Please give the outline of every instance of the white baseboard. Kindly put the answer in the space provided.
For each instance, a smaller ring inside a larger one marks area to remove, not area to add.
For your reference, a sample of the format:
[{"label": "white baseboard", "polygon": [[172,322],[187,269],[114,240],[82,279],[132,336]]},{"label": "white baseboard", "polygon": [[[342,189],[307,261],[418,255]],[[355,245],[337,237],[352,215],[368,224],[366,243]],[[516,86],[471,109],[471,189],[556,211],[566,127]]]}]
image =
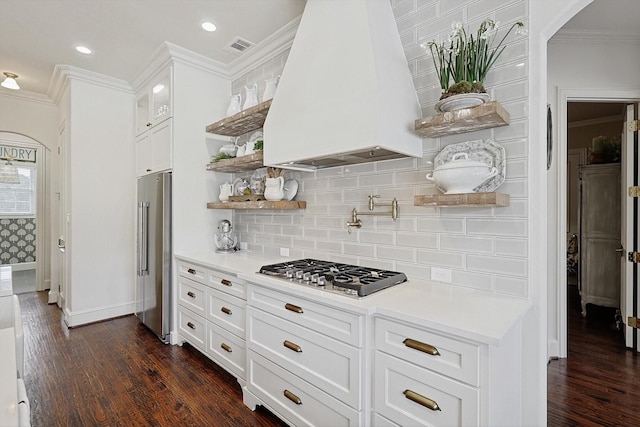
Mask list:
[{"label": "white baseboard", "polygon": [[548,351],[547,349],[548,355],[548,359],[555,359],[559,358],[559,341],[554,339],[548,341]]},{"label": "white baseboard", "polygon": [[97,308],[93,310],[89,310],[78,312],[73,312],[65,308],[64,313],[64,320],[68,327],[73,327],[109,319],[116,317],[132,314],[134,314],[135,304],[132,300],[132,302],[120,305],[114,306]]},{"label": "white baseboard", "polygon": [[48,295],[48,304],[56,304],[58,301],[58,292],[51,289],[50,288]]}]

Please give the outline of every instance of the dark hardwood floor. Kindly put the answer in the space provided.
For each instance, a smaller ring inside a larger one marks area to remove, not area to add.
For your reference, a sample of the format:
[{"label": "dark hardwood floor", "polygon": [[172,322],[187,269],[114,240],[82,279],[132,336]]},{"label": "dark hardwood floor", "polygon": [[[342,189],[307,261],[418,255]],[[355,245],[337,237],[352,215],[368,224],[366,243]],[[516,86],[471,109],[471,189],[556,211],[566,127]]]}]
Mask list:
[{"label": "dark hardwood floor", "polygon": [[640,426],[640,356],[625,348],[623,334],[615,329],[615,310],[588,304],[586,319],[581,316],[579,295],[575,286],[570,286],[568,297],[568,355],[567,359],[553,360],[548,365],[548,426]]},{"label": "dark hardwood floor", "polygon": [[132,315],[71,329],[66,327],[58,306],[48,305],[46,291],[19,294],[25,331],[25,382],[31,405],[31,419],[33,427],[148,426],[199,426],[257,426],[280,427],[286,425],[260,406],[255,413],[242,404],[241,388],[234,378],[196,350],[186,345],[182,347],[163,344]]}]

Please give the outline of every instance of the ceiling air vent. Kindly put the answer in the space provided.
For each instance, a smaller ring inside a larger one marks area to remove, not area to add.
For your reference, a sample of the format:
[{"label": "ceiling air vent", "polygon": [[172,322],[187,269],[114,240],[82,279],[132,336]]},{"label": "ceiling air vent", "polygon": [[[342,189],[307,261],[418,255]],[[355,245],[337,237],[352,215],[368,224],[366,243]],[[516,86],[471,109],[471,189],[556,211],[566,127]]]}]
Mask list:
[{"label": "ceiling air vent", "polygon": [[237,36],[226,46],[223,49],[224,51],[238,55],[242,54],[248,49],[255,45],[255,44],[247,40]]}]

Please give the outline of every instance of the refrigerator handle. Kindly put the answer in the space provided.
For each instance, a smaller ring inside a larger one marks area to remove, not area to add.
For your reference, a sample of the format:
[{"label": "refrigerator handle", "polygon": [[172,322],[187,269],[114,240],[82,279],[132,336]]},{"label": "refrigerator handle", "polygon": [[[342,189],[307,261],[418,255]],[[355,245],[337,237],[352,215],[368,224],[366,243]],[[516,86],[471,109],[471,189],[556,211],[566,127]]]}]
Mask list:
[{"label": "refrigerator handle", "polygon": [[137,276],[149,275],[148,266],[148,218],[149,202],[138,202],[138,225],[137,236],[138,248],[137,252],[138,256],[137,263]]}]

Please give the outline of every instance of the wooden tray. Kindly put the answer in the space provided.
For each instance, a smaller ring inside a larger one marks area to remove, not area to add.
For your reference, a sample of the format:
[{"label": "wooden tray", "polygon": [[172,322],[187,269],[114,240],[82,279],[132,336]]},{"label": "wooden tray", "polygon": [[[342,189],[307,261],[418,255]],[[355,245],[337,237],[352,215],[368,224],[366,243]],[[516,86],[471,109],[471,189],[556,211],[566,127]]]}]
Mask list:
[{"label": "wooden tray", "polygon": [[229,202],[240,202],[259,201],[266,200],[263,194],[250,194],[246,195],[229,196],[228,199]]}]

